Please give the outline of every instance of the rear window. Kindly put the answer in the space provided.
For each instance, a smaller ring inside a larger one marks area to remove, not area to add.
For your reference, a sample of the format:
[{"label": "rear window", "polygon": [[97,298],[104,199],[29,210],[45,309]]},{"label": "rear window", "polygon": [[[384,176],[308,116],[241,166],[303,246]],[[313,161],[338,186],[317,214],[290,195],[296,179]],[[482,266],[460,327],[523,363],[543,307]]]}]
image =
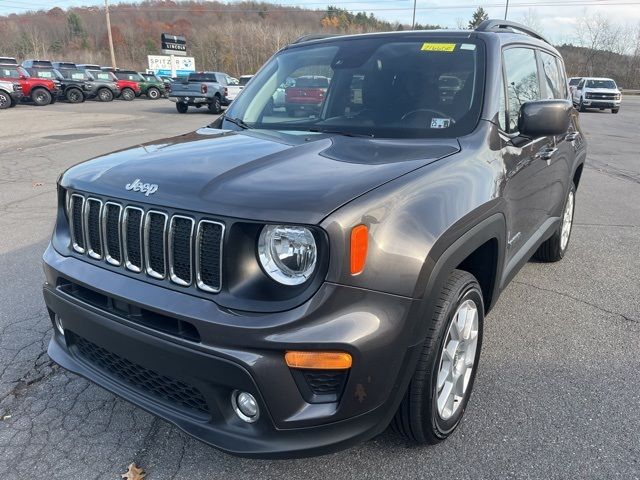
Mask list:
[{"label": "rear window", "polygon": [[617,88],[615,82],[612,80],[607,79],[605,80],[587,80],[586,85],[587,88],[594,88],[611,89],[615,89]]},{"label": "rear window", "polygon": [[251,78],[252,77],[241,77],[239,80],[239,85],[241,86],[245,86]]},{"label": "rear window", "polygon": [[329,85],[329,79],[326,77],[306,77],[302,76],[297,78],[294,86],[298,88],[327,88]]},{"label": "rear window", "polygon": [[188,80],[191,82],[217,82],[215,74],[194,73],[189,75]]}]

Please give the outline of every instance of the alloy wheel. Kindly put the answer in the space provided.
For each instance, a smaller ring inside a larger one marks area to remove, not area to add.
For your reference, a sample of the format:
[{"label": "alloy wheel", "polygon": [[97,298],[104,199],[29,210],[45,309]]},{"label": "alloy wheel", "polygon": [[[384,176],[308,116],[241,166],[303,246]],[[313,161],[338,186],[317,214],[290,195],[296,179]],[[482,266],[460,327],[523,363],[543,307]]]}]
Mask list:
[{"label": "alloy wheel", "polygon": [[459,306],[454,314],[448,329],[440,356],[440,362],[437,379],[436,392],[438,414],[444,420],[451,418],[458,410],[462,404],[473,372],[478,341],[478,308],[474,300],[466,300]]},{"label": "alloy wheel", "polygon": [[568,196],[563,216],[563,220],[561,232],[560,245],[561,250],[565,250],[567,246],[571,232],[574,209],[574,193],[575,192],[571,191]]}]

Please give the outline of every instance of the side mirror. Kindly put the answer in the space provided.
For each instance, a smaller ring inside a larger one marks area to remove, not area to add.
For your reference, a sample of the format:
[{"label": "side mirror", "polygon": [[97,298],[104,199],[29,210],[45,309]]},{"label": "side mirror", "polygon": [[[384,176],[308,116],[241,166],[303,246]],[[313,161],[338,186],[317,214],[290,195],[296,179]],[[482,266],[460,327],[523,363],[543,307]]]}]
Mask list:
[{"label": "side mirror", "polygon": [[545,136],[560,135],[564,133],[568,130],[572,103],[568,100],[539,100],[537,101],[526,102],[521,106],[518,121],[518,127],[521,136],[525,136],[533,138],[537,138]]}]

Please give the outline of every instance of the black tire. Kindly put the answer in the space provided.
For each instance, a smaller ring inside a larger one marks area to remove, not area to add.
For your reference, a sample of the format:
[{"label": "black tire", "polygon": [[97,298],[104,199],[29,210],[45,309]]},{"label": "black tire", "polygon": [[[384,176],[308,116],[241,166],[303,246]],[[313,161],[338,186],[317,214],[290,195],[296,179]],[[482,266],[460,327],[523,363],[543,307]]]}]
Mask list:
[{"label": "black tire", "polygon": [[[534,255],[534,258],[543,262],[556,262],[562,259],[568,249],[569,245],[573,222],[573,216],[575,208],[575,186],[572,182],[566,197],[563,209],[563,217],[557,230],[549,239],[542,243]],[[569,202],[571,202],[571,216],[568,233],[564,246],[562,240],[562,233],[565,222],[564,221]]]},{"label": "black tire", "polygon": [[0,109],[6,109],[11,107],[13,102],[10,95],[4,91],[0,91]]},{"label": "black tire", "polygon": [[[420,444],[435,444],[447,438],[455,429],[461,421],[472,391],[481,349],[484,317],[484,307],[481,289],[475,277],[466,271],[454,270],[445,283],[435,304],[434,319],[424,319],[432,323],[422,348],[421,355],[404,397],[392,422],[392,427],[412,442]],[[438,412],[438,375],[441,364],[443,347],[448,339],[450,326],[459,307],[469,300],[477,307],[477,343],[471,372],[466,388],[453,414],[446,420]]]},{"label": "black tire", "polygon": [[113,101],[114,97],[114,95],[112,91],[108,88],[100,88],[97,93],[96,97],[99,101],[104,102],[109,102]]},{"label": "black tire", "polygon": [[160,98],[161,96],[160,90],[154,87],[150,87],[147,91],[147,98],[152,100],[156,100]]},{"label": "black tire", "polygon": [[35,88],[31,93],[31,98],[35,105],[39,106],[43,106],[48,105],[52,102],[52,95],[47,89],[43,88]]},{"label": "black tire", "polygon": [[80,103],[84,102],[85,98],[83,93],[80,89],[76,88],[70,88],[65,92],[65,96],[66,100],[70,103]]},{"label": "black tire", "polygon": [[15,106],[19,103],[16,100],[12,99],[11,98],[11,103],[10,108],[16,107]]},{"label": "black tire", "polygon": [[220,98],[218,95],[215,95],[212,102],[208,104],[208,108],[210,112],[216,114],[220,114],[222,111],[222,106]]},{"label": "black tire", "polygon": [[126,101],[132,101],[134,100],[136,96],[134,91],[130,88],[124,88],[121,93],[121,98]]},{"label": "black tire", "polygon": [[176,110],[180,113],[182,114],[187,113],[188,109],[188,105],[186,103],[182,102],[177,102],[176,105]]},{"label": "black tire", "polygon": [[617,114],[619,112],[619,108],[613,108],[612,111],[613,114]]},{"label": "black tire", "polygon": [[579,103],[579,107],[578,107],[580,112],[585,112],[586,110],[586,109],[583,103],[583,99],[581,98]]}]

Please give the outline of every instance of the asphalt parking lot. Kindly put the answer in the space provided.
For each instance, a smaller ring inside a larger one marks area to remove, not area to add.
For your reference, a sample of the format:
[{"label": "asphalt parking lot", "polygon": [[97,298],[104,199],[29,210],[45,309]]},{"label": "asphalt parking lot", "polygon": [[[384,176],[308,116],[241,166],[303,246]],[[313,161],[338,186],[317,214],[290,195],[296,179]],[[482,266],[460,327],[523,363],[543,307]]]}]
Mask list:
[{"label": "asphalt parking lot", "polygon": [[323,457],[282,461],[248,460],[229,456],[196,441],[169,424],[52,364],[45,351],[52,330],[41,295],[41,257],[51,232],[55,206],[55,181],[65,168],[93,156],[154,139],[185,133],[216,119],[204,109],[180,116],[168,100],[54,105],[43,107],[22,106],[0,112],[0,391],[0,479],[118,479],[132,461],[147,470],[147,479],[378,478],[554,478],[640,479],[640,161],[640,97],[625,97],[619,115],[596,111],[580,114],[589,144],[589,156],[577,197],[576,218],[569,252],[563,261],[552,265],[530,262],[512,282],[487,320],[483,350],[473,396],[462,425],[448,441],[435,447],[413,448],[390,431],[350,450]]}]

